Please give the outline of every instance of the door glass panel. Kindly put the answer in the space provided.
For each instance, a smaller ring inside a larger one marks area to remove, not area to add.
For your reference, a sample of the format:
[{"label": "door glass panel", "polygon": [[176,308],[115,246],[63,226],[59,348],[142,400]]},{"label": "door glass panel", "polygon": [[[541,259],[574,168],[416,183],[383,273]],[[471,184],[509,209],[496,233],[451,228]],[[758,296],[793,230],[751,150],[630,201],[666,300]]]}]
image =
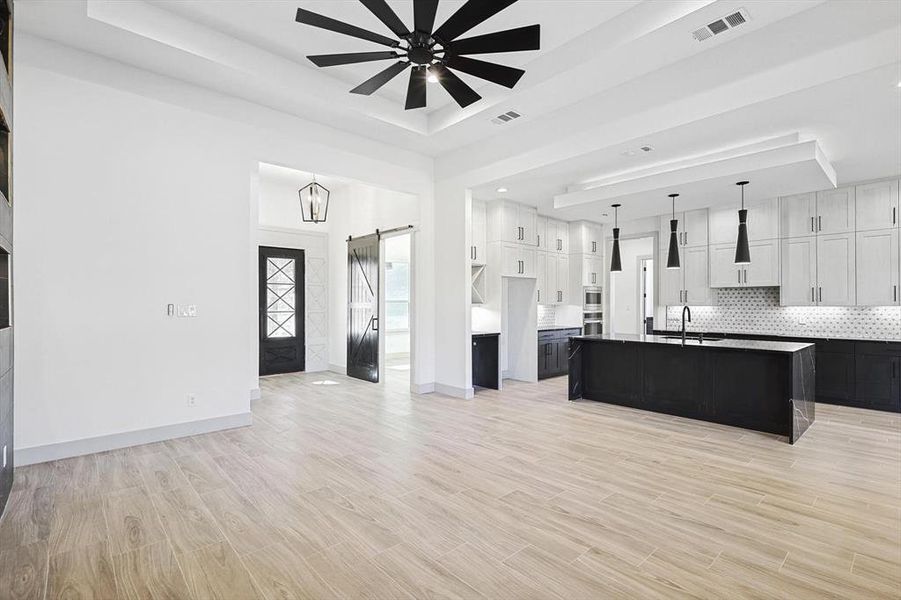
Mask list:
[{"label": "door glass panel", "polygon": [[267,262],[267,278],[266,282],[267,296],[267,338],[289,338],[295,336],[295,303],[296,299],[295,286],[295,259],[268,257]]}]

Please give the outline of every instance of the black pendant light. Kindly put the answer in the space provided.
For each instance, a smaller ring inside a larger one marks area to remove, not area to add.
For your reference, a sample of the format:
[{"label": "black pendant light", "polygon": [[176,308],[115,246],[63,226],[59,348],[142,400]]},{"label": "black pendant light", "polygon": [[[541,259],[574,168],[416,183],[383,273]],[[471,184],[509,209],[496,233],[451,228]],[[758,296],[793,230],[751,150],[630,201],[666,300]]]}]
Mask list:
[{"label": "black pendant light", "polygon": [[741,195],[742,199],[741,208],[739,211],[739,216],[738,235],[734,263],[737,264],[750,264],[751,261],[750,256],[747,223],[747,215],[748,211],[744,207],[744,186],[748,184],[748,181],[741,181],[736,183],[741,189]]},{"label": "black pendant light", "polygon": [[617,220],[618,209],[622,204],[613,204],[612,207],[614,208],[615,220],[613,232],[613,245],[610,270],[612,272],[622,272],[622,267],[620,250],[619,237],[618,218]]},{"label": "black pendant light", "polygon": [[680,260],[678,246],[678,239],[677,235],[678,221],[675,216],[675,199],[680,195],[676,193],[670,194],[668,195],[672,200],[672,218],[670,221],[671,232],[670,236],[667,260],[666,269],[676,269],[680,268]]}]

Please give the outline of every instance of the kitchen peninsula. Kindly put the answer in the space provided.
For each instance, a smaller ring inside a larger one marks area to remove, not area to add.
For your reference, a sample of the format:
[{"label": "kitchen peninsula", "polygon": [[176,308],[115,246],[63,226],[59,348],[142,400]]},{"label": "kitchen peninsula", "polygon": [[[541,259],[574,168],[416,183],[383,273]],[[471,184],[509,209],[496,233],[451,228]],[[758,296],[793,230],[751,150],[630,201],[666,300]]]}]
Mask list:
[{"label": "kitchen peninsula", "polygon": [[815,346],[809,343],[729,339],[683,339],[679,336],[606,334],[572,337],[569,358],[569,400],[587,399],[788,436],[789,443],[795,443],[812,424],[815,416]]}]

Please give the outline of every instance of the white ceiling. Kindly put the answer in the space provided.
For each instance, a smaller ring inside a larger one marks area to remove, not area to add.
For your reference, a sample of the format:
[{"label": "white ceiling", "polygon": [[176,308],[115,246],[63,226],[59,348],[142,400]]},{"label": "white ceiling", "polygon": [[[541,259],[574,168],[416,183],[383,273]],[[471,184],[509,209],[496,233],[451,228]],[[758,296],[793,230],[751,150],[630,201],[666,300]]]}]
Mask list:
[{"label": "white ceiling", "polygon": [[[463,111],[436,85],[430,87],[428,109],[403,111],[406,78],[402,75],[371,98],[351,95],[348,90],[381,69],[378,63],[318,69],[304,57],[308,54],[378,50],[378,45],[294,23],[297,6],[388,35],[387,29],[356,0],[31,0],[17,4],[18,30],[49,39],[367,137],[434,157],[437,178],[456,178],[473,189],[475,198],[495,198],[497,186],[509,187],[508,197],[536,205],[545,213],[602,220],[609,198],[564,209],[553,208],[553,196],[581,189],[591,180],[630,177],[631,171],[790,134],[818,144],[840,183],[899,174],[901,167],[901,1],[894,0],[666,0],[521,0],[472,31],[472,35],[535,23],[542,25],[541,51],[479,57],[527,69],[526,74],[513,91],[464,76],[484,97]],[[700,44],[691,37],[692,30],[741,8],[750,12],[750,22]],[[525,116],[503,127],[491,124],[491,117],[514,108]],[[390,0],[390,4],[406,23],[412,22],[412,0]],[[440,23],[463,3],[459,0],[443,0],[435,23]],[[667,208],[665,196],[657,207],[651,200],[633,206],[635,214]],[[757,189],[772,192],[779,180],[775,174]],[[655,148],[651,153],[628,154],[646,143]],[[698,202],[724,201],[713,190]],[[765,170],[755,174],[759,181],[770,178]],[[625,202],[621,218],[631,210]]]}]

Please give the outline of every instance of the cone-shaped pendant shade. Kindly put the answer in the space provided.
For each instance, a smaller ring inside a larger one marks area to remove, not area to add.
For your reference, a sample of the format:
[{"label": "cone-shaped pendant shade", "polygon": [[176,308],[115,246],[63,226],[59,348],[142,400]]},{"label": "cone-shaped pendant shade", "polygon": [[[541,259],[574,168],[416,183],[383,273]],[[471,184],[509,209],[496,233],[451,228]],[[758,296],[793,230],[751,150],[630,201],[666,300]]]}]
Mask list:
[{"label": "cone-shaped pendant shade", "polygon": [[670,221],[671,232],[668,251],[666,269],[676,269],[680,268],[680,260],[678,246],[678,239],[677,234],[678,220],[674,219]]},{"label": "cone-shaped pendant shade", "polygon": [[613,228],[613,246],[611,256],[611,261],[610,272],[621,272],[622,268],[620,248],[619,237],[620,228]]},{"label": "cone-shaped pendant shade", "polygon": [[741,209],[739,212],[739,221],[737,242],[734,263],[737,264],[751,264],[750,256],[747,223],[747,209]]}]

